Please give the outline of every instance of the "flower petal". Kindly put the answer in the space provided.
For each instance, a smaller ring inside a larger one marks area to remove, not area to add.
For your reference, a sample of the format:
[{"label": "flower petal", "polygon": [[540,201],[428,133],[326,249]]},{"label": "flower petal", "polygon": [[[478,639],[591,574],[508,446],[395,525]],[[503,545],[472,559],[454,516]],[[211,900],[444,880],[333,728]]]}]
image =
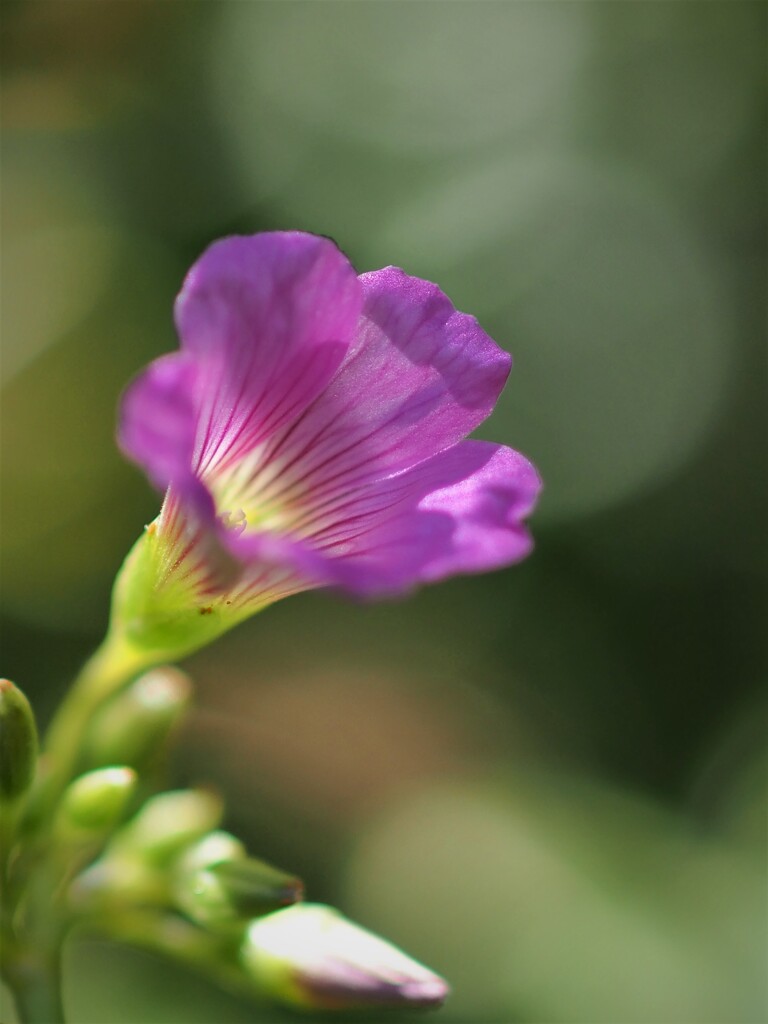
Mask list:
[{"label": "flower petal", "polygon": [[251,512],[267,508],[288,524],[284,508],[326,503],[330,491],[343,491],[362,482],[372,482],[408,468],[463,439],[490,414],[509,373],[511,359],[480,327],[473,317],[457,312],[438,287],[392,267],[360,276],[365,301],[355,341],[331,383],[305,413],[277,432],[242,465],[228,490],[227,501]]},{"label": "flower petal", "polygon": [[361,288],[354,271],[344,255],[328,239],[297,232],[275,232],[246,237],[230,237],[213,244],[190,270],[176,303],[175,316],[183,350],[193,356],[205,375],[199,393],[195,470],[203,476],[214,467],[233,460],[258,445],[280,427],[293,421],[322,392],[342,361],[352,339],[362,302]]},{"label": "flower petal", "polygon": [[123,396],[118,427],[118,442],[124,454],[144,468],[154,486],[163,491],[173,482],[181,483],[191,476],[191,464],[197,425],[196,399],[198,370],[193,360],[183,354],[176,353],[158,358],[129,385]]},{"label": "flower petal", "polygon": [[481,572],[509,565],[526,557],[533,543],[522,521],[533,509],[541,484],[535,468],[522,455],[506,447],[480,441],[464,441],[404,472],[347,496],[343,512],[337,507],[305,533],[301,540],[268,532],[227,537],[227,542],[243,561],[255,560],[288,566],[317,585],[334,585],[363,596],[394,595],[453,574]]},{"label": "flower petal", "polygon": [[364,301],[357,345],[331,386],[347,396],[355,395],[365,411],[367,422],[376,424],[378,444],[389,452],[386,461],[389,472],[408,467],[463,439],[490,415],[509,375],[512,358],[487,335],[472,316],[456,311],[444,293],[434,284],[405,274],[400,268],[390,267],[360,276]]}]

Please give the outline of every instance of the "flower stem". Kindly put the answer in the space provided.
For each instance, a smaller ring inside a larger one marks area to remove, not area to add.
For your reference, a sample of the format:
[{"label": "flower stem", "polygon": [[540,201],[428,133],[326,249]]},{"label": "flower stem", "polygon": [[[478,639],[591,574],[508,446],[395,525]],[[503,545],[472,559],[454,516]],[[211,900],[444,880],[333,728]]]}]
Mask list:
[{"label": "flower stem", "polygon": [[5,980],[13,995],[20,1024],[64,1024],[65,1020],[61,992],[60,953],[58,949],[44,957],[39,950],[27,955],[17,955],[11,963],[4,966]]},{"label": "flower stem", "polygon": [[193,971],[202,973],[233,994],[255,998],[255,987],[246,974],[239,968],[231,939],[215,935],[189,922],[176,914],[150,908],[127,908],[102,916],[96,915],[81,922],[80,929],[86,933],[106,936],[114,940],[169,958]]},{"label": "flower stem", "polygon": [[[63,1024],[65,1018],[61,998],[61,950],[68,923],[57,902],[57,889],[60,879],[49,836],[57,802],[78,769],[83,743],[95,712],[138,673],[156,661],[149,653],[137,651],[119,635],[111,634],[82,669],[54,717],[44,743],[39,773],[19,818],[1,822],[5,851],[0,863],[3,868],[4,908],[0,930],[4,948],[1,967],[6,981],[15,998],[21,1024]],[[10,872],[7,860],[14,838],[13,825],[17,824],[19,844]]]},{"label": "flower stem", "polygon": [[138,651],[121,638],[108,635],[103,643],[86,663],[59,708],[46,734],[43,750],[41,778],[31,799],[27,822],[33,829],[46,820],[57,799],[76,771],[85,733],[94,714],[103,702],[113,696],[140,671],[150,667],[156,660],[146,653]]}]

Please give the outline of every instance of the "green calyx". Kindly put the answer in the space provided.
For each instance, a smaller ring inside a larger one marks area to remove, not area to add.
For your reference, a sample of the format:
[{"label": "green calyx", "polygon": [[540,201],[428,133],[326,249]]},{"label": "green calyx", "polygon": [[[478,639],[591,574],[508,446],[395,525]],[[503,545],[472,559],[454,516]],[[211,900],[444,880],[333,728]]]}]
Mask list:
[{"label": "green calyx", "polygon": [[187,573],[174,569],[175,552],[154,522],[148,527],[129,553],[116,579],[112,599],[111,632],[123,638],[130,647],[145,654],[147,663],[171,662],[178,660],[206,645],[260,608],[235,606],[224,591],[211,598],[201,599]]}]

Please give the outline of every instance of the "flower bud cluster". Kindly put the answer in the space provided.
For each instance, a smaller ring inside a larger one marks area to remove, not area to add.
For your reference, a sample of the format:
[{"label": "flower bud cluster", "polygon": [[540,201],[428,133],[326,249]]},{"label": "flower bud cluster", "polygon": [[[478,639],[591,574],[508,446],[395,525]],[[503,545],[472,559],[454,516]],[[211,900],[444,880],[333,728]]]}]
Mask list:
[{"label": "flower bud cluster", "polygon": [[[331,907],[303,903],[304,885],[299,878],[248,854],[242,841],[220,828],[224,810],[220,796],[204,788],[159,792],[144,798],[148,774],[189,701],[190,684],[178,670],[158,669],[137,680],[98,709],[84,737],[79,763],[92,766],[64,785],[49,817],[45,840],[31,856],[47,863],[36,918],[55,918],[60,935],[77,923],[180,960],[245,993],[271,998],[297,1008],[321,1010],[440,1005],[447,993],[447,983],[390,944],[353,924]],[[38,736],[29,704],[17,688],[3,680],[0,686],[0,726],[3,744],[0,760],[0,808],[12,808],[11,825],[20,819],[27,794],[33,795]]]}]

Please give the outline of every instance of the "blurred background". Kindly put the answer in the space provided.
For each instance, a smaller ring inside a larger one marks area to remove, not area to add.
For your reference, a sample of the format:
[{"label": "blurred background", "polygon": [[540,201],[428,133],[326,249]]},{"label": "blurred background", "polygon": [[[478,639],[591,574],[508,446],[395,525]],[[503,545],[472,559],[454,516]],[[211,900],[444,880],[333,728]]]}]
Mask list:
[{"label": "blurred background", "polygon": [[[176,346],[170,307],[186,269],[210,241],[228,233],[292,227],[332,235],[360,271],[393,264],[436,282],[515,356],[515,372],[484,436],[522,449],[539,467],[547,486],[532,524],[538,548],[525,565],[490,576],[452,581],[401,603],[360,607],[326,594],[301,595],[269,610],[186,663],[197,684],[197,708],[175,743],[172,784],[211,780],[227,795],[228,823],[255,852],[304,875],[311,899],[333,902],[450,978],[455,993],[435,1021],[747,1024],[766,1019],[766,787],[764,294],[766,262],[766,9],[761,3],[319,3],[8,0],[3,9],[2,275],[3,405],[2,611],[3,671],[28,691],[44,721],[105,626],[110,583],[129,545],[156,513],[159,499],[113,445],[115,405],[123,385],[149,359]],[[276,1009],[253,1007],[142,953],[85,940],[68,950],[68,1000],[80,1024],[287,1021]]]}]

